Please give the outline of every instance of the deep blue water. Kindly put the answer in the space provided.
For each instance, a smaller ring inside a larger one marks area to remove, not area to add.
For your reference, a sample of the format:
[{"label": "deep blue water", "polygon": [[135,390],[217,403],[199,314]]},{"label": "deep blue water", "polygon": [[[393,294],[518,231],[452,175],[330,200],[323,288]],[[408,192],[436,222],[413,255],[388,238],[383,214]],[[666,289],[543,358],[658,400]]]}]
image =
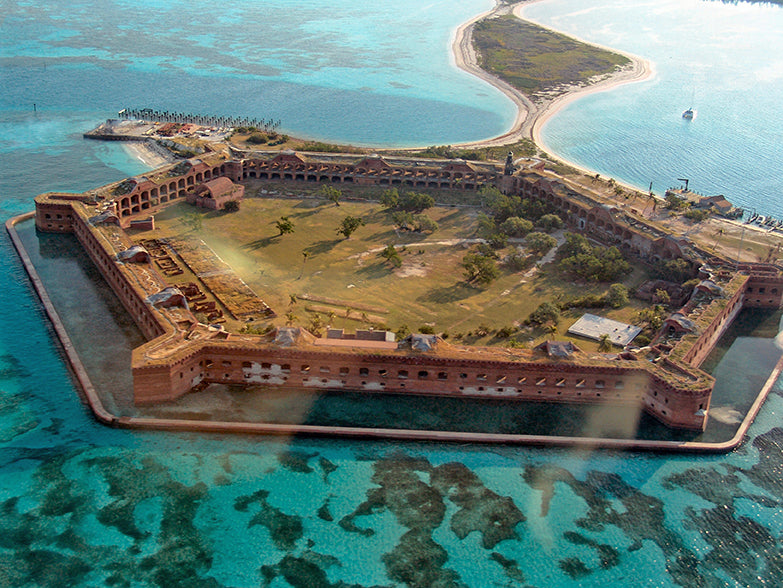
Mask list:
[{"label": "deep blue water", "polygon": [[[783,533],[783,428],[779,427],[783,401],[779,384],[765,404],[744,446],[726,456],[707,457],[425,444],[370,443],[126,432],[96,425],[80,401],[49,328],[7,239],[0,239],[0,286],[6,311],[0,335],[0,586],[246,586],[409,585],[525,586],[777,586],[783,583],[781,540]],[[364,55],[377,43],[379,56],[399,54],[411,63],[439,61],[428,77],[444,76],[448,33],[455,24],[487,8],[488,2],[449,3],[450,13],[443,17],[444,4],[378,3],[375,11],[351,10],[350,2],[263,3],[237,2],[217,12],[214,3],[168,3],[164,10],[139,2],[91,3],[5,4],[0,39],[0,218],[32,209],[32,196],[47,190],[81,190],[144,171],[120,146],[81,140],[81,133],[127,103],[129,94],[149,105],[252,115],[242,109],[254,75],[265,116],[290,108],[291,118],[275,113],[294,129],[325,138],[344,125],[306,126],[348,106],[329,102],[345,93],[373,94],[368,120],[384,121],[389,127],[372,127],[379,137],[399,126],[400,141],[424,140],[414,124],[421,104],[430,100],[449,112],[453,123],[432,130],[434,139],[492,135],[508,120],[505,102],[486,88],[462,97],[462,77],[427,85],[383,72],[389,61]],[[290,83],[300,90],[287,97],[313,93],[323,110],[295,123],[296,108],[273,101]],[[752,343],[742,339],[726,361],[736,386],[744,385],[740,367]],[[413,13],[427,33],[393,25]],[[300,65],[301,77],[285,71],[307,49],[313,54]],[[401,118],[394,118],[375,104],[397,104]],[[481,113],[491,122],[461,121],[459,111],[469,119]],[[106,303],[85,291],[82,304]],[[480,108],[482,90],[494,105]],[[206,77],[223,90],[210,92]],[[30,112],[34,89],[38,113]],[[312,66],[322,47],[330,50]],[[378,41],[374,29],[388,34]]]}]

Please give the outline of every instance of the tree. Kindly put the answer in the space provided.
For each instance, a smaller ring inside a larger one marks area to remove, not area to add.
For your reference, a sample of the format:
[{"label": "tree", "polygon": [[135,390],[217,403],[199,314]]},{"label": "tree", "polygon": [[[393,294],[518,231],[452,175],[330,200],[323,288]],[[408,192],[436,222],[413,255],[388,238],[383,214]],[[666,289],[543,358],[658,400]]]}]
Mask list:
[{"label": "tree", "polygon": [[622,284],[617,283],[611,285],[607,292],[605,300],[608,305],[614,308],[620,308],[628,304],[629,300],[627,288]]},{"label": "tree", "polygon": [[534,324],[542,325],[548,322],[556,324],[559,322],[560,316],[560,311],[556,305],[548,301],[542,303],[531,313],[527,319],[529,323]]},{"label": "tree", "polygon": [[[616,247],[605,248],[600,246],[594,247],[585,242],[585,248],[579,247],[575,249],[582,252],[561,258],[559,266],[561,270],[570,274],[575,277],[587,280],[604,282],[613,280],[631,270],[630,266]],[[561,249],[569,247],[568,238],[567,242]],[[572,240],[571,246],[576,244],[576,240]]]},{"label": "tree", "polygon": [[302,251],[303,260],[302,267],[298,279],[301,279],[302,275],[303,275],[304,269],[306,262],[309,257],[310,253],[306,250]]},{"label": "tree", "polygon": [[326,198],[331,201],[337,206],[340,206],[339,201],[342,196],[342,191],[328,184],[322,184],[319,190],[319,193]]},{"label": "tree", "polygon": [[559,229],[563,227],[563,222],[561,218],[556,214],[545,214],[538,219],[537,225],[542,229],[547,232],[554,230]]},{"label": "tree", "polygon": [[476,234],[480,237],[486,239],[488,238],[496,232],[496,225],[493,218],[483,213],[479,213],[477,217],[477,225]]},{"label": "tree", "polygon": [[599,345],[598,350],[601,352],[608,352],[612,350],[613,344],[608,334],[601,334],[599,338]]},{"label": "tree", "polygon": [[416,232],[422,233],[427,232],[432,233],[438,230],[439,226],[437,222],[425,214],[415,214],[412,219]]},{"label": "tree", "polygon": [[412,230],[413,224],[414,222],[412,214],[408,212],[397,210],[392,215],[392,221],[399,229],[403,229]]},{"label": "tree", "polygon": [[381,196],[380,202],[385,208],[389,209],[393,209],[397,207],[399,203],[399,191],[395,188],[391,188],[384,191]]},{"label": "tree", "polygon": [[586,237],[582,235],[571,233],[565,233],[565,241],[563,245],[561,245],[558,251],[558,258],[564,258],[574,256],[580,254],[588,254],[592,253],[593,249]]},{"label": "tree", "polygon": [[659,288],[655,290],[653,301],[659,303],[663,305],[667,305],[671,302],[671,298],[667,290]]},{"label": "tree", "polygon": [[265,135],[258,133],[253,133],[247,138],[247,142],[251,144],[263,144],[267,143],[268,139]]},{"label": "tree", "polygon": [[524,237],[533,230],[533,224],[530,220],[523,219],[517,216],[513,216],[508,218],[500,224],[500,231],[510,237]]},{"label": "tree", "polygon": [[486,285],[490,283],[499,276],[499,271],[494,260],[490,257],[475,253],[469,253],[464,256],[462,264],[467,281],[472,284],[477,284]]},{"label": "tree", "polygon": [[279,236],[290,233],[294,233],[294,224],[288,216],[281,216],[279,220],[276,221],[276,227],[279,232]]},{"label": "tree", "polygon": [[555,238],[544,233],[538,232],[534,232],[529,234],[528,234],[525,240],[528,249],[535,254],[543,254],[548,251],[558,243]]},{"label": "tree", "polygon": [[531,265],[532,261],[522,252],[518,250],[515,250],[506,257],[504,261],[508,268],[513,271],[521,271],[527,269]]},{"label": "tree", "polygon": [[378,254],[392,265],[392,266],[396,267],[400,267],[402,264],[402,260],[399,254],[394,245],[390,244]]},{"label": "tree", "polygon": [[667,281],[681,283],[693,276],[693,270],[690,264],[684,258],[678,258],[666,261],[661,261],[655,264],[653,268],[653,272],[655,276]]},{"label": "tree", "polygon": [[361,226],[365,224],[362,218],[358,217],[354,217],[349,215],[345,217],[338,228],[336,233],[344,235],[346,239],[349,239],[352,234]]},{"label": "tree", "polygon": [[408,192],[400,196],[398,206],[403,210],[415,213],[420,213],[434,205],[434,198],[428,194],[412,192]]}]

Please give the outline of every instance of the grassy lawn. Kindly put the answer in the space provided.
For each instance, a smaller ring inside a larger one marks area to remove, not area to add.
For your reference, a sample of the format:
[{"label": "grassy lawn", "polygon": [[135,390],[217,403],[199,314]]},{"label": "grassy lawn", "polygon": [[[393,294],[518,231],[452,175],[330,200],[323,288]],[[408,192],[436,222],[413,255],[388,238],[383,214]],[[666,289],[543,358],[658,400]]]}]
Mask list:
[{"label": "grassy lawn", "polygon": [[[608,284],[577,284],[567,280],[551,266],[540,270],[513,272],[501,266],[501,276],[487,287],[474,287],[465,282],[460,261],[471,246],[463,240],[474,238],[477,208],[437,206],[426,212],[440,227],[435,233],[423,235],[409,232],[396,232],[388,212],[377,202],[341,202],[340,206],[318,199],[246,198],[237,213],[210,212],[201,214],[201,229],[195,230],[182,220],[195,209],[181,201],[156,215],[156,231],[135,233],[136,239],[170,237],[201,239],[277,312],[274,324],[283,325],[289,312],[296,316],[295,323],[307,327],[316,311],[328,323],[351,331],[372,324],[396,330],[404,324],[413,332],[426,325],[451,335],[474,333],[462,339],[471,343],[503,343],[491,335],[479,337],[474,332],[484,325],[492,331],[522,322],[541,302],[604,292]],[[346,215],[361,217],[365,223],[347,240],[336,231]],[[403,262],[398,269],[380,257],[379,251],[390,244],[396,245]],[[596,312],[626,321],[640,306],[633,302],[623,310]],[[275,222],[282,216],[288,216],[294,224],[294,233],[279,235]],[[561,336],[583,311],[577,310],[566,313],[558,326]],[[515,336],[523,342],[544,337],[543,331],[523,331]],[[630,289],[647,277],[637,269],[626,281]],[[582,348],[591,348],[594,344],[580,340]]]}]

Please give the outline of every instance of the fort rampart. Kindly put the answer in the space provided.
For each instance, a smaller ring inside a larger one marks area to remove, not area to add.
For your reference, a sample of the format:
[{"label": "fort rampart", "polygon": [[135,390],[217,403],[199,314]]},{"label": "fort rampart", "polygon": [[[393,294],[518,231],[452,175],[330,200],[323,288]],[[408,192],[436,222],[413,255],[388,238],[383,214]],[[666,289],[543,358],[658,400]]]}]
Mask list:
[{"label": "fort rampart", "polygon": [[637,406],[673,428],[704,429],[714,380],[697,368],[743,306],[779,307],[783,280],[776,265],[742,264],[728,277],[718,268],[704,280],[717,279],[719,292],[707,288],[702,299],[693,298],[683,310],[691,318],[665,325],[658,339],[660,353],[654,361],[626,354],[551,353],[545,348],[530,350],[458,347],[434,339],[424,352],[402,344],[356,342],[348,345],[317,339],[302,329],[279,329],[267,337],[235,334],[199,324],[179,297],[160,296],[171,286],[147,258],[125,259],[121,255],[135,245],[122,228],[151,209],[182,199],[204,182],[223,176],[235,181],[250,177],[286,180],[374,183],[380,185],[431,186],[473,189],[487,183],[550,203],[561,212],[569,226],[603,242],[620,246],[627,254],[646,261],[683,257],[695,266],[703,264],[698,249],[616,209],[607,208],[533,168],[509,177],[498,169],[461,162],[401,162],[397,166],[377,157],[327,163],[310,161],[300,154],[284,153],[269,159],[225,160],[216,155],[184,162],[79,195],[50,193],[36,197],[36,226],[43,231],[73,232],[149,341],[133,352],[134,399],[139,404],[173,400],[206,383],[259,384],[284,387],[512,399],[521,401],[562,402]]}]

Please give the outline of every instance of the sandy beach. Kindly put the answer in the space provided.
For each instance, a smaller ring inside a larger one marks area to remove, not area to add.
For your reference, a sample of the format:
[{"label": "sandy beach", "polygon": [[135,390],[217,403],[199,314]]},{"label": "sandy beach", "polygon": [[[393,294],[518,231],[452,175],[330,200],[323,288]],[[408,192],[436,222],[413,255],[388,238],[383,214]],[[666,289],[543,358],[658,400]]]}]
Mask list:
[{"label": "sandy beach", "polygon": [[593,45],[609,51],[623,55],[631,61],[630,65],[612,74],[590,81],[583,85],[571,86],[552,98],[534,102],[518,90],[510,85],[480,68],[472,41],[472,31],[476,22],[487,17],[506,15],[512,13],[517,17],[549,30],[554,30],[524,17],[524,10],[531,2],[509,6],[498,3],[493,9],[474,18],[457,29],[453,46],[456,65],[466,71],[493,85],[504,93],[517,105],[518,113],[512,126],[506,133],[491,139],[460,144],[461,147],[484,147],[511,144],[525,138],[533,140],[540,149],[548,151],[541,135],[541,129],[547,120],[553,116],[568,103],[587,94],[611,90],[619,85],[643,81],[654,75],[654,70],[648,61],[633,55],[577,39],[580,42]]},{"label": "sandy beach", "polygon": [[132,142],[123,142],[122,144],[125,150],[132,156],[136,158],[143,163],[153,169],[172,163],[179,160],[172,153],[150,141],[137,141]]}]

